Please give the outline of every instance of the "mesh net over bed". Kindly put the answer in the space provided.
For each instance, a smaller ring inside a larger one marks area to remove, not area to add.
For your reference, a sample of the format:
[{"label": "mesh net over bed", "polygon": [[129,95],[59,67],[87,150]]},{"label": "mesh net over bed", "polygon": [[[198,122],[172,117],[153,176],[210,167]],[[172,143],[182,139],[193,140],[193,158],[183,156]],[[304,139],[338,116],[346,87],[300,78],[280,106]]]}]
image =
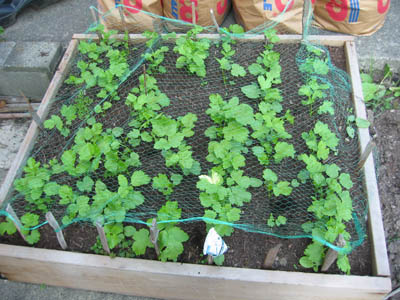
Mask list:
[{"label": "mesh net over bed", "polygon": [[[363,123],[354,117],[349,78],[345,71],[335,66],[337,57],[344,57],[344,49],[324,46],[304,35],[302,41],[288,43],[275,37],[273,23],[244,34],[235,26],[223,29],[212,37],[200,35],[216,30],[154,16],[155,33],[146,33],[146,39],[129,38],[122,33],[119,38],[111,37],[95,24],[89,31],[100,31],[104,39],[82,40],[63,84],[51,103],[50,110],[27,161],[14,183],[14,191],[1,212],[12,219],[5,208],[9,203],[21,220],[23,228],[34,230],[47,223],[44,215],[50,210],[63,228],[77,222],[85,222],[92,227],[97,220],[103,224],[149,224],[154,217],[160,226],[185,222],[204,222],[215,227],[221,235],[229,235],[233,229],[267,234],[285,238],[309,237],[340,252],[349,252],[364,240],[367,201],[362,172],[358,169],[359,151],[356,122]],[[177,36],[169,34],[172,29],[190,33]],[[337,244],[339,235],[346,241],[345,246]]]}]

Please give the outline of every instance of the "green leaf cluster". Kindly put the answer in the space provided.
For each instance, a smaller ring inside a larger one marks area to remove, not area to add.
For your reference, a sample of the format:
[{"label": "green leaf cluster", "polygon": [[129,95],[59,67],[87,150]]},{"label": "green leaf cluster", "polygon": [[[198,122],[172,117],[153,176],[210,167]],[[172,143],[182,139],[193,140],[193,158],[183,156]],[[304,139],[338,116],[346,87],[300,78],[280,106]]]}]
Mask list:
[{"label": "green leaf cluster", "polygon": [[[236,43],[235,41],[229,38],[224,38],[222,43],[221,50],[222,57],[220,58],[216,58],[217,62],[219,63],[225,85],[227,80],[225,75],[225,71],[229,71],[232,76],[237,77],[244,77],[246,74],[246,70],[240,65],[236,63],[234,63],[233,57],[236,51],[232,49],[232,45]],[[233,80],[230,84],[234,84]]]},{"label": "green leaf cluster", "polygon": [[36,161],[33,157],[29,158],[25,167],[24,168],[24,176],[14,181],[14,186],[17,191],[21,193],[25,196],[25,200],[31,205],[30,208],[39,210],[43,212],[47,212],[49,204],[53,201],[52,196],[56,195],[53,188],[54,184],[50,180],[52,173],[48,166],[41,166],[41,163]]},{"label": "green leaf cluster", "polygon": [[176,64],[176,68],[186,68],[191,74],[195,74],[200,77],[206,77],[206,68],[205,61],[209,55],[210,41],[204,38],[199,39],[195,36],[203,30],[203,27],[197,26],[187,32],[186,36],[179,37],[176,41],[176,45],[173,50],[176,53],[180,55],[177,59]]},{"label": "green leaf cluster", "polygon": [[39,223],[39,215],[31,213],[26,213],[20,219],[22,224],[25,229],[21,229],[21,233],[25,236],[26,241],[31,245],[33,245],[37,243],[40,239],[40,233],[38,229],[31,230],[31,228],[37,226]]},{"label": "green leaf cluster", "polygon": [[290,182],[286,181],[278,181],[278,175],[270,169],[266,168],[263,172],[263,176],[269,196],[271,196],[270,192],[272,191],[275,197],[276,196],[277,197],[281,195],[288,196],[291,194],[293,189]]},{"label": "green leaf cluster", "polygon": [[51,129],[55,128],[65,137],[67,137],[69,135],[70,131],[68,128],[64,127],[63,121],[62,120],[59,116],[55,115],[52,115],[50,119],[46,120],[43,125],[47,129]]},{"label": "green leaf cluster", "polygon": [[174,201],[167,201],[161,208],[157,213],[157,226],[160,231],[159,234],[159,241],[160,255],[159,259],[162,261],[172,260],[170,261],[177,261],[178,257],[184,250],[183,243],[187,241],[189,238],[188,234],[178,227],[176,222],[170,222],[173,221],[178,221],[181,217],[181,210],[178,206],[178,202]]},{"label": "green leaf cluster", "polygon": [[[326,83],[321,83],[317,77],[313,76],[307,80],[306,84],[303,84],[299,89],[298,94],[307,98],[300,102],[304,105],[310,105],[310,117],[313,113],[313,104],[317,102],[318,100],[325,99],[326,95],[325,90],[329,89],[329,85]],[[332,115],[334,114],[333,103],[330,101],[324,101],[324,102],[319,109],[317,113],[322,113],[327,112]]]},{"label": "green leaf cluster", "polygon": [[389,65],[387,63],[384,68],[383,78],[379,81],[374,80],[373,75],[373,70],[370,70],[370,73],[361,73],[362,87],[364,99],[367,108],[371,109],[375,112],[392,109],[397,107],[395,99],[400,96],[400,92],[399,81],[393,80],[393,73]]},{"label": "green leaf cluster", "polygon": [[[101,90],[97,93],[97,97],[102,99],[106,97],[110,94],[114,96],[120,79],[128,72],[129,68],[127,61],[127,56],[129,52],[128,41],[118,41],[110,36],[117,33],[116,31],[112,30],[105,32],[102,24],[90,30],[99,32],[103,36],[103,40],[90,42],[86,41],[79,41],[78,49],[85,57],[76,64],[81,74],[76,76],[72,75],[65,81],[67,83],[77,85],[85,84],[87,90],[96,86]],[[119,48],[123,43],[124,49]],[[104,65],[108,65],[108,68],[104,69]]]},{"label": "green leaf cluster", "polygon": [[165,56],[165,53],[169,51],[169,49],[167,46],[163,46],[158,49],[154,51],[143,54],[143,56],[148,63],[147,73],[149,74],[160,73],[164,74],[167,71],[165,67],[161,65],[164,60]]},{"label": "green leaf cluster", "polygon": [[[346,242],[350,241],[350,235],[346,230],[345,222],[351,221],[353,208],[352,201],[350,193],[353,183],[349,174],[340,172],[341,168],[335,164],[324,164],[319,161],[317,157],[312,154],[309,155],[303,154],[298,157],[306,164],[307,174],[315,189],[315,193],[312,204],[308,207],[308,211],[313,213],[316,221],[308,224],[304,228],[314,236],[317,236],[333,244],[341,234]],[[306,248],[305,255],[299,262],[305,267],[313,267],[316,271],[322,263],[325,252],[325,247],[315,240]],[[350,267],[344,266],[345,258],[342,258],[341,264],[337,263],[340,269],[347,273]]]},{"label": "green leaf cluster", "polygon": [[179,166],[185,174],[200,174],[200,165],[192,156],[191,146],[186,144],[185,139],[194,136],[193,129],[197,120],[197,116],[193,113],[189,113],[176,119],[174,119],[158,111],[164,107],[168,106],[170,102],[168,98],[164,93],[160,92],[157,86],[157,80],[153,77],[149,75],[141,75],[139,79],[140,86],[132,89],[132,93],[128,95],[126,102],[127,105],[133,108],[132,114],[133,118],[129,125],[133,128],[128,134],[129,142],[132,146],[138,146],[142,141],[149,142],[154,142],[154,149],[161,150],[162,154],[165,158],[167,167],[175,166]]},{"label": "green leaf cluster", "polygon": [[158,174],[158,176],[154,177],[153,176],[153,180],[152,187],[162,193],[163,195],[168,197],[173,191],[174,186],[178,185],[182,182],[183,176],[175,173],[170,176],[170,178],[165,174]]},{"label": "green leaf cluster", "polygon": [[279,215],[275,220],[275,218],[272,213],[271,213],[267,221],[267,225],[270,227],[274,227],[276,226],[278,227],[282,225],[285,225],[287,221],[287,218],[281,215]]},{"label": "green leaf cluster", "polygon": [[338,144],[339,144],[339,140],[336,135],[330,130],[328,125],[320,121],[317,121],[314,127],[314,129],[309,132],[303,132],[302,137],[306,143],[309,149],[315,153],[318,159],[324,160],[328,158],[331,151],[336,153]]},{"label": "green leaf cluster", "polygon": [[0,235],[6,235],[4,234],[10,235],[14,234],[17,230],[14,224],[11,220],[12,219],[6,218],[6,220],[0,223]]}]

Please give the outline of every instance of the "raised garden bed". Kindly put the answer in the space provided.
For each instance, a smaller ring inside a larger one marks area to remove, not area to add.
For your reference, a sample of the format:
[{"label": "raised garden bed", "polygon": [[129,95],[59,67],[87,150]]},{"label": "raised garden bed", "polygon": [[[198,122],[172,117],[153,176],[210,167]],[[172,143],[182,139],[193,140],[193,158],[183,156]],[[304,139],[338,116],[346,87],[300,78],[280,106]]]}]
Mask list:
[{"label": "raised garden bed", "polygon": [[[266,299],[264,297],[288,299],[294,297],[301,299],[380,299],[391,289],[389,271],[374,169],[373,160],[370,156],[364,165],[365,181],[369,204],[369,213],[370,239],[373,276],[335,275],[294,272],[274,271],[205,266],[188,264],[166,263],[136,259],[111,258],[90,254],[83,254],[6,245],[0,245],[0,271],[6,277],[13,280],[121,293],[173,299],[203,299],[216,297],[224,299]],[[339,37],[329,37],[322,39],[314,37],[327,46],[342,46],[345,50],[347,64],[352,83],[355,115],[361,118],[366,118],[363,101],[355,48],[351,38]],[[94,36],[75,35],[37,113],[45,119],[51,107],[51,101],[57,93],[68,72],[76,52],[78,40],[92,38]],[[38,135],[38,129],[35,123],[32,123],[15,161],[1,189],[0,200],[5,201],[11,194],[13,181],[28,157]],[[359,128],[359,140],[362,153],[369,142],[368,129]],[[281,36],[281,43],[298,43],[302,37]],[[131,40],[141,41],[142,36],[132,35]],[[264,37],[253,37],[252,42],[263,41]],[[211,39],[219,37],[211,35],[202,35]]]}]

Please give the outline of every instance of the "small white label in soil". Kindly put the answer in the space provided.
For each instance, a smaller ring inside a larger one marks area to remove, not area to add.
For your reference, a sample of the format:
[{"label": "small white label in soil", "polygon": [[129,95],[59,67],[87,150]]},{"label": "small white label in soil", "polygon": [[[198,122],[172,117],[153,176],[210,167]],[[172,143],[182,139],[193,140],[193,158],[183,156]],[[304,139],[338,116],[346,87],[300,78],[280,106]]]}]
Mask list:
[{"label": "small white label in soil", "polygon": [[220,236],[215,230],[214,228],[211,228],[207,234],[203,249],[203,254],[206,255],[210,255],[214,257],[220,256],[226,252],[228,248],[224,241],[223,240]]}]

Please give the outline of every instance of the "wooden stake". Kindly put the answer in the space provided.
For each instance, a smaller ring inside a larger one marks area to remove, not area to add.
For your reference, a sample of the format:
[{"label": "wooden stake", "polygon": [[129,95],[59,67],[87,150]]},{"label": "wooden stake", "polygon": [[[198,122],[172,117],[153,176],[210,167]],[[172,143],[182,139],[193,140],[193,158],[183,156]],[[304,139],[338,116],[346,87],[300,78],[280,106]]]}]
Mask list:
[{"label": "wooden stake", "polygon": [[282,246],[281,242],[274,247],[269,250],[267,255],[264,261],[263,267],[267,269],[268,269],[272,268],[273,264],[274,263],[276,258],[279,251]]},{"label": "wooden stake", "polygon": [[220,28],[218,24],[214,14],[213,9],[210,9],[210,12],[212,20],[216,28],[218,33],[220,33]]},{"label": "wooden stake", "polygon": [[21,225],[21,223],[18,217],[10,204],[8,204],[6,208],[6,213],[7,211],[12,218],[10,218],[13,223],[23,239],[26,241],[26,237],[25,236],[22,232]]},{"label": "wooden stake", "polygon": [[[322,267],[321,270],[323,272],[327,271],[330,267],[336,260],[338,256],[338,252],[334,250],[331,248],[330,247],[325,256],[324,262]],[[340,234],[338,238],[338,246],[340,247],[344,247],[345,245],[345,241],[342,235]]]},{"label": "wooden stake", "polygon": [[365,163],[372,151],[375,147],[376,145],[373,139],[370,139],[370,140],[364,150],[364,151],[361,156],[360,159],[359,163],[357,165],[357,170],[361,170],[364,167]]},{"label": "wooden stake", "polygon": [[32,118],[40,129],[43,131],[44,131],[43,123],[41,119],[37,114],[35,110],[33,108],[31,104],[29,99],[24,95],[22,91],[20,91],[20,93],[24,100],[27,102],[28,106],[28,110],[32,117]]},{"label": "wooden stake", "polygon": [[[96,27],[99,23],[98,15],[96,13],[94,7],[90,7],[91,13],[93,18],[96,25]],[[98,36],[100,42],[103,38],[101,34],[101,33],[96,30],[96,33]]]},{"label": "wooden stake", "polygon": [[311,20],[311,16],[313,11],[312,7],[311,0],[307,0],[305,1],[304,2],[303,10],[302,27],[302,42],[306,40],[307,39],[308,31],[307,29],[305,32],[305,28],[307,27],[308,22],[312,21]]},{"label": "wooden stake", "polygon": [[105,252],[109,254],[111,254],[110,249],[108,245],[107,239],[105,234],[104,229],[99,221],[96,221],[95,223],[100,239],[102,245]]},{"label": "wooden stake", "polygon": [[[127,24],[125,20],[125,17],[123,11],[123,6],[119,6],[118,8],[121,20],[122,23],[125,31],[128,32],[128,29]],[[129,39],[129,34],[128,37]]]},{"label": "wooden stake", "polygon": [[192,21],[193,25],[196,25],[196,18],[195,7],[195,3],[193,0],[191,4],[192,8]]},{"label": "wooden stake", "polygon": [[152,222],[152,226],[150,228],[150,239],[152,244],[154,245],[157,256],[161,255],[160,254],[160,252],[158,244],[159,229],[157,227],[157,222],[156,218],[153,218]]},{"label": "wooden stake", "polygon": [[208,255],[207,260],[208,260],[208,264],[211,265],[214,263],[214,259],[213,259],[212,255]]},{"label": "wooden stake", "polygon": [[47,212],[45,216],[50,226],[54,229],[56,233],[57,239],[60,245],[63,250],[66,250],[67,246],[67,244],[64,238],[64,236],[60,227],[53,214],[49,211],[50,212]]}]

